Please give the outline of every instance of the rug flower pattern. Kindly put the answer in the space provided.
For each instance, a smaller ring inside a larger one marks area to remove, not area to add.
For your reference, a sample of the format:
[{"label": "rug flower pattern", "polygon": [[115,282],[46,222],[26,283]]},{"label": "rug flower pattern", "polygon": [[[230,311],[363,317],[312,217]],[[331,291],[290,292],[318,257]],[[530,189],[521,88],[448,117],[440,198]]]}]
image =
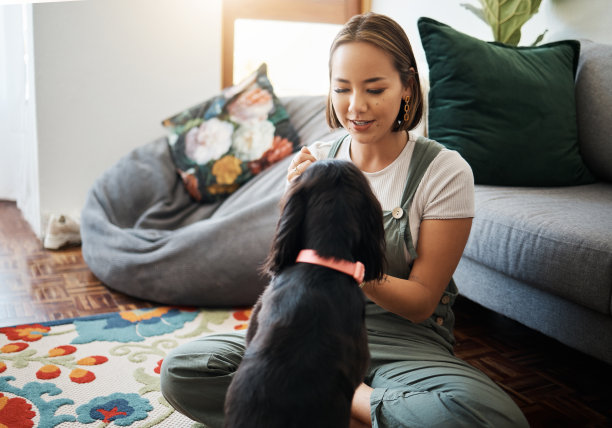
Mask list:
[{"label": "rug flower pattern", "polygon": [[0,427],[45,427],[195,427],[200,425],[175,411],[161,395],[159,374],[162,362],[169,351],[181,344],[207,334],[246,329],[251,310],[201,310],[173,307],[159,307],[147,309],[119,312],[71,320],[0,328]]}]

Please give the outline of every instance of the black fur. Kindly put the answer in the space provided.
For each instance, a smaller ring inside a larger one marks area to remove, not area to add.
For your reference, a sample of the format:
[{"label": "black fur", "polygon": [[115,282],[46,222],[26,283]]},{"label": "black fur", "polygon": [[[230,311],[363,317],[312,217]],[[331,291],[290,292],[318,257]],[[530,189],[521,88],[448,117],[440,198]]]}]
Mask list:
[{"label": "black fur", "polygon": [[273,279],[255,305],[247,336],[247,350],[225,397],[226,428],[349,427],[352,398],[356,387],[362,382],[369,363],[369,355],[364,320],[364,296],[356,281],[349,275],[321,266],[294,262],[301,249],[315,249],[320,256],[362,262],[365,266],[365,280],[381,279],[384,268],[384,233],[381,207],[363,174],[350,162],[335,160],[317,161],[294,181],[282,203],[282,211],[271,251],[264,268]]}]

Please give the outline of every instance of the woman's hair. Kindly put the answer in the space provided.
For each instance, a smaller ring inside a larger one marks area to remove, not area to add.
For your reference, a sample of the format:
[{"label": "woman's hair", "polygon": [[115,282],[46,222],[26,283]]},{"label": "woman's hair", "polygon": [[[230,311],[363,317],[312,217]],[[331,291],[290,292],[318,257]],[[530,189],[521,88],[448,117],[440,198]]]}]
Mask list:
[{"label": "woman's hair", "polygon": [[[407,35],[399,24],[387,16],[370,12],[362,15],[356,15],[348,21],[336,36],[331,46],[329,57],[329,73],[331,82],[331,67],[332,57],[335,51],[340,45],[351,42],[364,42],[372,44],[390,55],[403,85],[411,89],[411,96],[409,102],[409,119],[404,121],[404,109],[405,101],[402,99],[396,122],[391,131],[411,130],[416,127],[422,118],[423,110],[423,97],[415,58]],[[331,88],[327,98],[326,118],[328,125],[332,128],[338,128],[342,126],[334,110],[331,99]]]}]

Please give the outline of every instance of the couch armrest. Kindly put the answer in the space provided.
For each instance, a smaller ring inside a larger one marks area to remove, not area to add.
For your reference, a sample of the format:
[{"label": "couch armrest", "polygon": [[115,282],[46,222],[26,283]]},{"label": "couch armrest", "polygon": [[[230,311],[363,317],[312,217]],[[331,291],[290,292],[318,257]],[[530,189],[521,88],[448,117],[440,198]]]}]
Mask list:
[{"label": "couch armrest", "polygon": [[576,103],[580,150],[585,163],[589,169],[599,180],[612,181],[612,121],[609,114],[612,110],[612,62],[612,45],[596,43],[586,40],[581,40],[581,52],[576,77]]}]

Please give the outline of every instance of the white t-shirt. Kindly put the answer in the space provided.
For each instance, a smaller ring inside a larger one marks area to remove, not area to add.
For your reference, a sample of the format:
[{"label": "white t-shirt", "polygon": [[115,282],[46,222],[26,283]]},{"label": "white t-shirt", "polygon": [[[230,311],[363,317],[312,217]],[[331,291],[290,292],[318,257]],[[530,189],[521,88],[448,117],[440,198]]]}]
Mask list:
[{"label": "white t-shirt", "polygon": [[[428,167],[416,191],[409,213],[409,223],[413,244],[416,248],[421,221],[425,219],[440,219],[469,218],[474,216],[474,182],[472,170],[467,162],[456,151],[442,149]],[[381,204],[383,210],[390,211],[400,205],[407,179],[409,166],[417,136],[410,132],[408,142],[398,157],[389,165],[382,170],[370,173],[364,172],[374,193]],[[325,142],[319,141],[308,147],[313,156],[318,160],[327,158],[334,141]],[[335,159],[350,160],[350,136],[343,141]]]}]

